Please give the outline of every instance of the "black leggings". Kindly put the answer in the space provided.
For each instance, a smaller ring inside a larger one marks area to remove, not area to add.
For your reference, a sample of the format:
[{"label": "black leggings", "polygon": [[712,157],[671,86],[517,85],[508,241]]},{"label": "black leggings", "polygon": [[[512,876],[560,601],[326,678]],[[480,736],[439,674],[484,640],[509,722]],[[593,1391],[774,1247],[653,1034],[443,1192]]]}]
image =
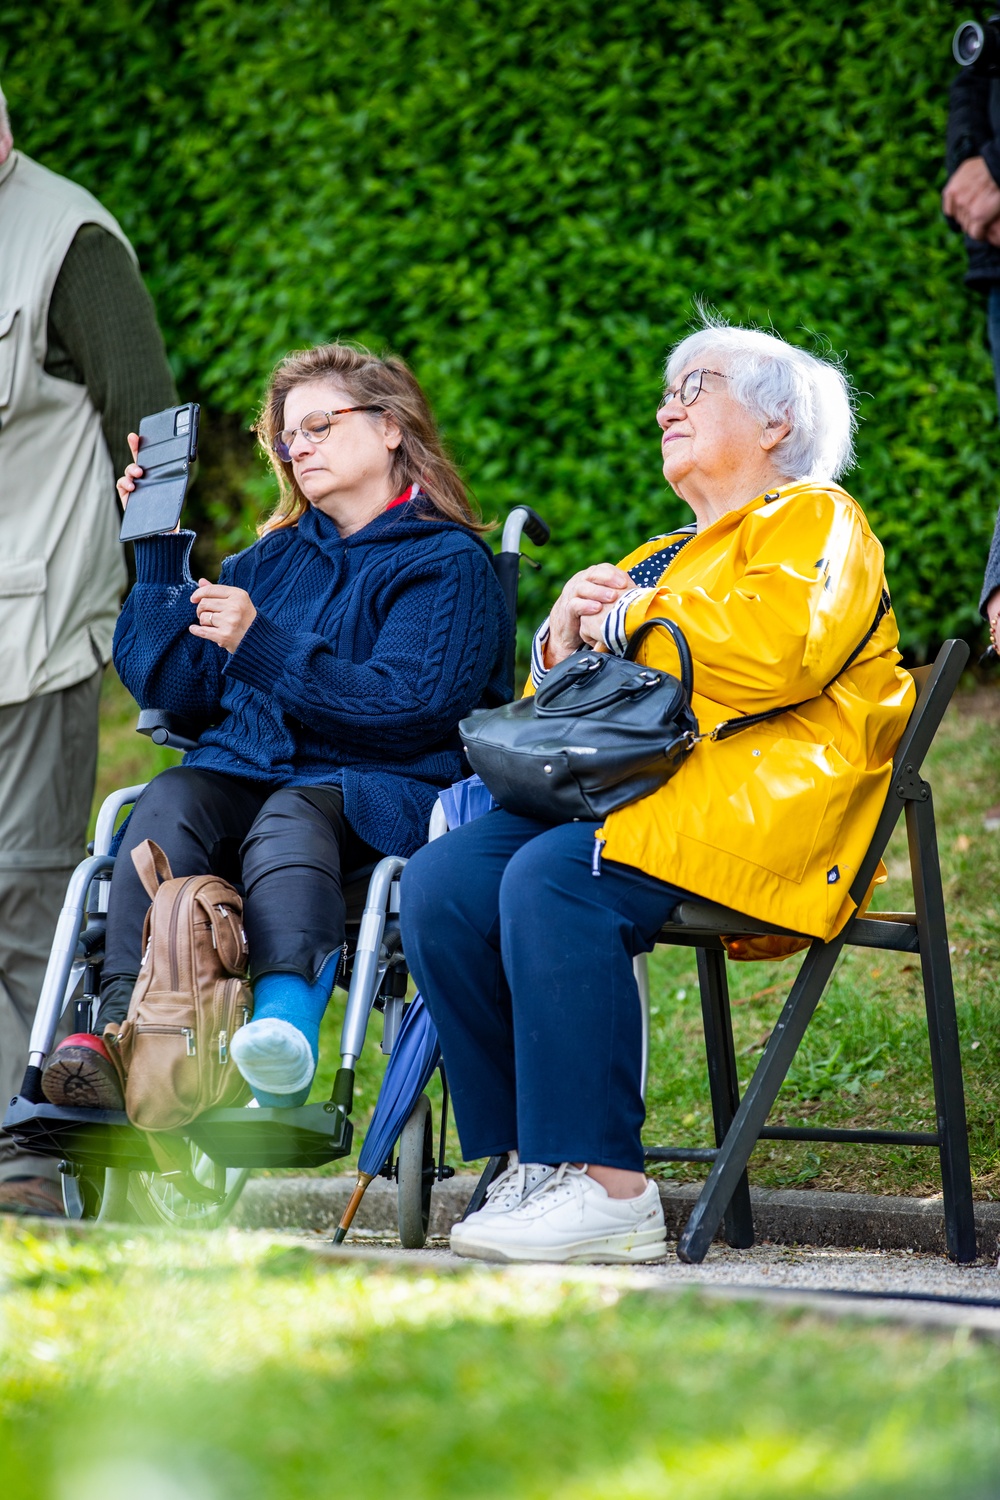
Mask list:
[{"label": "black leggings", "polygon": [[242,889],[252,979],[273,971],[295,972],[313,983],[328,959],[344,943],[346,910],[342,887],[342,870],[350,872],[382,857],[353,831],[344,816],[341,790],[330,786],[291,786],[276,789],[216,772],[178,766],[157,775],[137,800],[116,859],[110,899],[98,1028],[124,1018],[141,962],[142,925],[150,903],[132,862],[131,850],[148,837],[164,850],[175,876],[215,873]]}]

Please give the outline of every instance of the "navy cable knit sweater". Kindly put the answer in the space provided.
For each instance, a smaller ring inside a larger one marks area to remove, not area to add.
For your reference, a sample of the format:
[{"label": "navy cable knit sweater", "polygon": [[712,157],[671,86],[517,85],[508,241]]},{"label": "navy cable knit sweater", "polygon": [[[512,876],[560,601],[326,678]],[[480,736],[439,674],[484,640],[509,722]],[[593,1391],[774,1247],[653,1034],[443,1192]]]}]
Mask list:
[{"label": "navy cable knit sweater", "polygon": [[214,721],[183,763],[273,785],[336,784],[342,786],[347,819],[363,839],[384,852],[407,856],[423,843],[437,791],[463,775],[457,720],[478,706],[492,706],[511,697],[503,663],[510,624],[488,549],[471,531],[436,515],[422,496],[383,513],[346,539],[324,513],[312,507],[295,526],[275,531],[223,563],[219,582],[247,590],[258,613],[233,655],[187,631],[196,618],[188,560],[195,533],[185,532],[141,540],[135,547],[137,579],[118,621],[112,653],[120,677],[139,704]]}]

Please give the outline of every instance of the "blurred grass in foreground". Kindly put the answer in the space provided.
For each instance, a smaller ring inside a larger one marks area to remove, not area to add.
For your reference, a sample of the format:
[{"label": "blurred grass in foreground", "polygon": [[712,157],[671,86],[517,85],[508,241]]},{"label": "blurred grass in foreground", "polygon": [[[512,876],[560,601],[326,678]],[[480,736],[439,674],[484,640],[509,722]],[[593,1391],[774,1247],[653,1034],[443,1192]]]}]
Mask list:
[{"label": "blurred grass in foreground", "polygon": [[78,1239],[57,1231],[39,1240],[9,1224],[0,1228],[0,1462],[5,1500],[302,1500],[327,1493],[369,1500],[487,1497],[498,1500],[777,1500],[821,1496],[967,1500],[995,1495],[1000,1453],[1000,1361],[995,1347],[952,1336],[798,1314],[626,1290],[621,1275],[586,1276],[475,1269],[442,1275],[355,1263],[319,1264],[303,1249],[233,1232],[180,1236],[95,1232]]},{"label": "blurred grass in foreground", "polygon": [[[1000,832],[983,831],[983,812],[1000,802],[1000,684],[961,691],[947,715],[928,762],[935,800],[963,1054],[976,1196],[1000,1195]],[[809,1030],[774,1112],[772,1123],[856,1124],[867,1128],[934,1129],[934,1111],[919,965],[912,956],[854,950],[845,955]],[[652,1033],[646,1142],[709,1145],[711,1126],[694,951],[660,947],[651,958]],[[936,1151],[917,1148],[853,1147],[767,1142],[757,1147],[750,1172],[756,1184],[926,1195],[941,1190]],[[779,964],[730,964],[729,970],[740,1078],[748,1081],[801,960],[794,958]],[[110,670],[104,696],[99,794],[145,778],[179,758],[134,733],[135,705]],[[360,1146],[384,1069],[380,1017],[374,1016],[357,1074],[356,1143]],[[874,905],[884,910],[912,910],[904,825],[900,825],[888,851],[889,881],[877,892]],[[328,1098],[335,1071],[345,995],[338,989],[323,1025],[321,1061],[312,1097]],[[663,1175],[684,1179],[700,1176],[698,1166],[659,1168]],[[453,1127],[449,1137],[449,1160],[462,1160]],[[356,1162],[356,1154],[321,1171],[337,1173]],[[436,1077],[429,1089],[437,1118],[441,1088]]]}]

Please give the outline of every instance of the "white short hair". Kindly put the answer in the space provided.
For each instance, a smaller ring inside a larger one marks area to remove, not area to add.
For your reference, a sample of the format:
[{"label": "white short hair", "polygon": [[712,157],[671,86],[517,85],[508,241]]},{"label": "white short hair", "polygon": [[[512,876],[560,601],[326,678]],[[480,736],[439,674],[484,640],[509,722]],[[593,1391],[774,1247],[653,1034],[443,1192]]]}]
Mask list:
[{"label": "white short hair", "polygon": [[677,343],[669,356],[665,373],[667,386],[675,382],[686,368],[696,364],[721,365],[729,379],[728,392],[763,424],[788,421],[792,430],[772,452],[778,469],[790,479],[836,480],[854,464],[853,436],[856,426],[851,390],[840,366],[834,360],[820,358],[769,333],[727,324],[711,316],[704,327]]}]

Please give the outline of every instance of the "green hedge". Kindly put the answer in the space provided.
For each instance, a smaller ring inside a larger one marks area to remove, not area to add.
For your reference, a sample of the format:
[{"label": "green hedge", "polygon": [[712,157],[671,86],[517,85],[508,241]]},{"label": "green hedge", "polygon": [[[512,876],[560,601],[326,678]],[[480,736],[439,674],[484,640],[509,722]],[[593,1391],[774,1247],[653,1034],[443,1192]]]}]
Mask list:
[{"label": "green hedge", "polygon": [[449,437],[488,515],[528,499],[551,521],[557,541],[525,583],[523,620],[541,614],[565,572],[593,558],[613,557],[687,512],[662,484],[653,418],[664,352],[689,326],[696,294],[733,319],[760,321],[791,339],[842,351],[861,395],[860,466],[848,480],[883,540],[904,643],[919,657],[948,633],[980,634],[976,603],[997,504],[997,416],[980,302],[962,287],[963,249],[939,216],[951,31],[969,7],[932,0],[887,0],[880,8],[835,0],[813,12],[784,0],[648,0],[643,4],[570,0],[202,0],[191,4],[5,0],[0,72],[21,146],[96,191],[132,235],[155,297],[182,392],[207,406],[200,521],[217,546],[231,546],[265,502],[269,485],[246,437],[267,369],[286,348],[344,335],[401,351],[427,385]]}]

